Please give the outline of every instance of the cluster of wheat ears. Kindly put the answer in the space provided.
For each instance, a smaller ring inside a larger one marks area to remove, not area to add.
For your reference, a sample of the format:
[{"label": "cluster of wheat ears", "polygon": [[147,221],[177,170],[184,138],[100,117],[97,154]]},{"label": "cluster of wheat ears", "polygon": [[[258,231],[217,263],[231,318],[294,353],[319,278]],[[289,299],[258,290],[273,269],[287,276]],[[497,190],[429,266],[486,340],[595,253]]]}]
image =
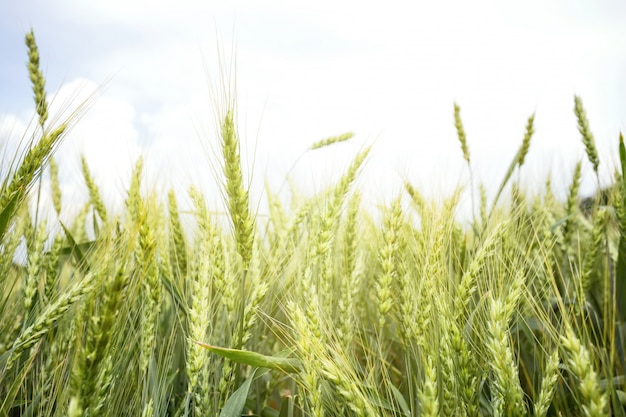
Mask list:
[{"label": "cluster of wheat ears", "polygon": [[[512,178],[523,166],[533,133],[534,117],[529,118],[521,145],[491,205],[482,186],[475,217],[468,226],[454,219],[461,190],[438,203],[425,200],[410,183],[384,211],[379,222],[361,208],[360,194],[354,183],[370,149],[361,150],[338,182],[315,197],[295,197],[288,209],[274,193],[267,192],[269,217],[253,216],[241,165],[234,106],[227,102],[221,115],[222,178],[228,222],[209,211],[202,192],[189,190],[196,227],[186,233],[173,190],[165,197],[142,192],[142,161],[137,161],[122,213],[108,210],[84,159],[82,168],[89,199],[82,212],[58,234],[29,209],[29,196],[39,189],[41,175],[50,175],[55,212],[62,213],[62,201],[53,151],[84,108],[54,127],[48,123],[48,104],[33,32],[26,35],[29,74],[32,82],[39,127],[25,153],[13,161],[0,190],[0,416],[316,416],[587,416],[626,415],[623,336],[626,300],[626,178],[618,172],[607,199],[581,211],[578,197],[583,165],[577,164],[565,203],[554,197],[549,181],[540,195],[526,195]],[[575,97],[575,112],[587,156],[597,178],[600,161],[581,101]],[[454,120],[465,160],[470,164],[470,154],[458,106],[454,107]],[[311,151],[351,138],[347,134],[314,143]],[[15,262],[18,247],[25,248],[25,263]],[[626,150],[620,140],[620,161],[626,165]],[[511,191],[506,203],[498,202],[502,193]]]}]

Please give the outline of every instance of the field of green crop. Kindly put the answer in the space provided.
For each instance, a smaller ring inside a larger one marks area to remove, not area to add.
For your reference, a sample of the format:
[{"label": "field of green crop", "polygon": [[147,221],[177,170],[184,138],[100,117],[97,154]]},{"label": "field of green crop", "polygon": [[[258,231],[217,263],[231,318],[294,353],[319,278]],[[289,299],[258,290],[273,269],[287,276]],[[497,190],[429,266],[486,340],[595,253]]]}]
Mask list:
[{"label": "field of green crop", "polygon": [[[626,315],[626,176],[616,172],[614,186],[583,207],[578,197],[582,171],[578,162],[565,202],[554,197],[549,180],[539,195],[525,195],[517,184],[533,134],[534,116],[530,117],[519,149],[492,204],[488,204],[482,186],[474,220],[466,224],[455,219],[461,189],[438,204],[425,200],[408,181],[402,194],[382,210],[382,221],[362,209],[360,194],[354,185],[370,148],[361,150],[336,184],[312,197],[298,197],[286,208],[278,196],[268,192],[269,217],[254,216],[242,171],[234,105],[225,102],[221,117],[222,180],[226,215],[210,212],[200,191],[189,189],[196,226],[183,229],[176,194],[165,189],[162,195],[142,193],[142,160],[136,164],[123,211],[109,212],[84,160],[83,177],[90,198],[85,210],[57,234],[29,208],[29,200],[36,198],[42,172],[49,169],[56,215],[63,211],[54,151],[85,108],[81,106],[66,122],[50,123],[44,78],[40,70],[37,46],[32,32],[25,36],[39,128],[23,156],[14,159],[0,190],[0,416],[265,416],[269,417],[332,416],[626,416],[624,335]],[[574,107],[586,153],[597,179],[600,162],[582,103],[576,96]],[[454,105],[454,120],[465,161],[471,162],[459,107]],[[348,134],[313,143],[312,150],[351,138]],[[626,174],[626,148],[616,137],[615,150]],[[18,248],[25,247],[25,263],[15,262]]]}]

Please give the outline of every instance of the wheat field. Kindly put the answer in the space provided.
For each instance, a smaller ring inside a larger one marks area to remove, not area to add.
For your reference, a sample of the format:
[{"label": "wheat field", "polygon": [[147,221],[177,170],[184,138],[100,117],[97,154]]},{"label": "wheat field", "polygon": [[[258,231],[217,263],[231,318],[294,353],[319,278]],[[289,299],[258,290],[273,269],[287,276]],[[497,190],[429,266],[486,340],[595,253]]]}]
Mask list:
[{"label": "wheat field", "polygon": [[[490,205],[481,184],[474,218],[467,224],[456,219],[461,189],[439,202],[427,201],[410,182],[381,213],[365,212],[356,182],[371,149],[362,148],[336,184],[311,197],[296,196],[287,207],[277,193],[267,192],[269,217],[255,216],[241,163],[234,101],[225,102],[220,116],[221,179],[227,221],[209,210],[202,192],[188,189],[196,225],[190,231],[182,226],[180,205],[173,190],[143,192],[142,159],[136,162],[123,211],[108,210],[86,162],[82,160],[83,181],[90,197],[83,210],[57,234],[29,208],[45,171],[49,176],[56,215],[64,211],[54,151],[88,106],[81,106],[66,120],[52,124],[33,31],[27,34],[28,74],[32,83],[38,127],[25,153],[12,161],[0,193],[0,416],[265,416],[269,417],[340,416],[626,416],[624,333],[626,313],[626,152],[622,138],[614,142],[622,165],[613,186],[583,206],[577,193],[582,179],[581,162],[576,167],[565,202],[555,197],[548,179],[542,193],[527,195],[518,184],[534,131],[534,115],[529,117],[520,147]],[[573,108],[587,156],[597,178],[600,162],[581,98],[575,97]],[[463,158],[472,167],[460,106],[454,104],[454,121]],[[350,133],[313,143],[311,153],[351,138]],[[16,262],[16,250],[25,246],[25,263]]]}]

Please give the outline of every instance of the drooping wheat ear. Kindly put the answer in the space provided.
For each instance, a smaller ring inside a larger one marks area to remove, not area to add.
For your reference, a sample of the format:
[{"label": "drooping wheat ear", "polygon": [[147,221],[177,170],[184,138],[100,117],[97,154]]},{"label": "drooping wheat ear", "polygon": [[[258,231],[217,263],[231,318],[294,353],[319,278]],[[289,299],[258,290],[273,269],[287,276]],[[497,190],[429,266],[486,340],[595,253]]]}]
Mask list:
[{"label": "drooping wheat ear", "polygon": [[531,139],[534,133],[535,133],[534,128],[534,120],[535,116],[533,113],[528,119],[525,133],[522,144],[518,152],[518,156],[517,158],[519,167],[523,166],[524,162],[525,162],[525,158],[529,150]]},{"label": "drooping wheat ear", "polygon": [[500,223],[487,239],[476,253],[472,259],[469,266],[465,271],[457,288],[454,300],[455,321],[461,325],[467,312],[467,308],[472,297],[477,288],[476,281],[481,268],[485,267],[485,262],[491,255],[495,253],[494,248],[501,240],[507,228],[505,223]]},{"label": "drooping wheat ear", "polygon": [[494,410],[502,407],[505,416],[521,416],[526,414],[523,398],[523,393],[517,371],[517,366],[512,353],[509,329],[509,322],[518,304],[521,292],[524,287],[524,271],[520,270],[514,279],[509,293],[504,300],[496,299],[492,300],[489,311],[487,347],[491,357],[491,364],[493,373],[495,394],[492,399]]},{"label": "drooping wheat ear", "polygon": [[606,395],[600,391],[600,382],[598,376],[592,367],[592,362],[589,350],[585,347],[574,333],[572,328],[568,325],[565,335],[561,336],[561,344],[566,351],[566,363],[569,369],[578,380],[579,384],[579,390],[582,397],[582,410],[585,416],[592,417],[606,416],[607,406],[608,403]]},{"label": "drooping wheat ear", "polygon": [[340,135],[326,138],[314,143],[309,150],[313,150],[325,147],[333,144],[342,142],[346,141],[350,139],[354,136],[354,132],[347,132]]},{"label": "drooping wheat ear", "polygon": [[62,207],[62,195],[60,187],[58,170],[58,166],[55,160],[52,156],[50,159],[50,174],[52,194],[52,198],[54,209],[59,217]]},{"label": "drooping wheat ear", "polygon": [[331,206],[327,208],[333,218],[336,214],[337,215],[345,198],[349,191],[350,187],[355,180],[360,169],[367,157],[372,147],[367,147],[356,156],[348,169],[342,177],[339,183],[334,190],[333,195],[331,198]]},{"label": "drooping wheat ear", "polygon": [[318,360],[321,366],[321,373],[328,381],[332,383],[338,393],[345,403],[346,408],[352,411],[353,415],[359,417],[367,417],[379,414],[373,405],[371,399],[368,398],[363,391],[363,386],[359,381],[358,377],[353,370],[353,366],[342,356],[342,352],[333,350],[330,354],[330,357],[321,356]]},{"label": "drooping wheat ear", "polygon": [[32,29],[26,36],[26,44],[28,48],[28,58],[29,56],[28,69],[29,75],[32,85],[36,107],[36,111],[39,116],[39,125],[43,128],[48,116],[48,106],[45,88],[45,79],[40,69],[40,61],[38,49],[33,31]]},{"label": "drooping wheat ear", "polygon": [[470,164],[470,156],[466,136],[462,122],[460,114],[460,107],[454,102],[454,113],[455,127],[457,131],[457,135],[463,152],[463,157],[468,164]]},{"label": "drooping wheat ear", "polygon": [[593,224],[589,249],[585,254],[581,278],[581,287],[584,292],[588,292],[592,284],[591,279],[593,273],[597,255],[603,251],[605,246],[606,226],[608,218],[608,214],[606,209],[601,209],[596,212]]},{"label": "drooping wheat ear", "polygon": [[187,274],[187,247],[183,230],[180,219],[180,216],[175,194],[172,189],[168,194],[168,203],[171,241],[170,248],[172,262],[174,266],[182,277]]},{"label": "drooping wheat ear", "polygon": [[552,401],[558,379],[560,374],[558,369],[559,359],[558,350],[555,350],[548,359],[543,373],[543,377],[540,390],[536,401],[534,405],[534,416],[539,417],[545,417]]},{"label": "drooping wheat ear", "polygon": [[62,294],[56,302],[47,306],[37,317],[34,323],[23,331],[14,341],[11,348],[11,354],[7,360],[5,371],[8,372],[12,367],[21,354],[34,345],[43,336],[55,326],[57,322],[70,307],[81,299],[85,295],[89,293],[94,289],[93,280],[93,274],[89,274],[80,282],[76,284]]},{"label": "drooping wheat ear", "polygon": [[38,143],[31,148],[27,153],[17,171],[12,174],[10,183],[3,185],[0,196],[0,230],[0,237],[1,239],[6,231],[11,215],[14,213],[19,202],[23,200],[32,184],[37,174],[47,162],[54,149],[58,144],[62,138],[66,128],[66,124],[62,124],[51,132],[45,133]]},{"label": "drooping wheat ear", "polygon": [[422,385],[418,392],[418,396],[420,405],[420,416],[435,417],[439,416],[438,382],[436,369],[431,358],[429,357],[424,362],[424,380]]},{"label": "drooping wheat ear", "polygon": [[318,277],[314,282],[320,286],[320,299],[322,302],[321,307],[327,312],[331,312],[334,300],[332,270],[332,251],[334,247],[337,226],[342,206],[352,184],[355,180],[360,168],[365,160],[370,150],[369,147],[357,155],[348,169],[334,188],[330,197],[321,216],[319,227],[315,237],[315,242],[310,246],[309,263],[304,275],[309,275],[313,274],[313,268],[319,267]]},{"label": "drooping wheat ear", "polygon": [[563,236],[562,245],[564,251],[568,250],[573,231],[577,221],[575,216],[578,212],[578,194],[581,181],[582,170],[582,163],[579,161],[576,165],[573,176],[572,182],[569,189],[567,202],[566,203],[566,218],[563,227],[562,238]]},{"label": "drooping wheat ear", "polygon": [[417,207],[418,214],[422,215],[423,212],[426,208],[426,202],[422,196],[416,188],[411,184],[407,181],[405,181],[404,184],[405,189],[411,198],[413,203]]},{"label": "drooping wheat ear", "polygon": [[574,111],[577,118],[579,131],[581,134],[583,143],[589,160],[593,166],[594,171],[598,176],[599,159],[593,135],[589,127],[589,123],[581,100],[579,96],[575,95],[574,97],[575,105]]},{"label": "drooping wheat ear", "polygon": [[88,188],[89,195],[91,204],[93,205],[95,209],[103,223],[106,223],[107,219],[107,212],[104,204],[101,197],[98,187],[94,181],[85,158],[84,155],[81,155],[81,163],[82,173]]},{"label": "drooping wheat ear", "polygon": [[360,168],[368,155],[371,148],[368,147],[357,155],[350,166],[334,189],[321,219],[321,223],[317,239],[316,255],[321,261],[330,251],[334,242],[334,230],[340,210],[345,198],[349,191],[351,185],[355,180]]},{"label": "drooping wheat ear", "polygon": [[254,220],[250,214],[249,205],[249,194],[244,185],[241,165],[240,150],[240,142],[235,131],[234,116],[234,110],[229,110],[224,118],[221,129],[223,158],[224,162],[224,172],[226,180],[226,193],[228,200],[228,206],[235,234],[235,239],[237,247],[237,251],[241,257],[245,271],[248,267],[252,256],[254,235]]},{"label": "drooping wheat ear", "polygon": [[391,208],[385,217],[385,221],[383,236],[383,242],[379,254],[381,265],[381,272],[378,276],[375,284],[375,288],[378,308],[378,324],[382,333],[386,322],[387,315],[391,310],[394,304],[393,289],[398,277],[398,248],[400,244],[400,232],[403,220],[401,202],[399,197],[392,204]]}]

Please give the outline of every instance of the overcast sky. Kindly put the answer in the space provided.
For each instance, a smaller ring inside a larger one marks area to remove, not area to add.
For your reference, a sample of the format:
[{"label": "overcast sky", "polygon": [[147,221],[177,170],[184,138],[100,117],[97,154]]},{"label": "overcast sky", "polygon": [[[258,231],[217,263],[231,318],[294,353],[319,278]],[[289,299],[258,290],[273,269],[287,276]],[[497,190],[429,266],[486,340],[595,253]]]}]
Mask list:
[{"label": "overcast sky", "polygon": [[[66,201],[87,198],[79,170],[79,154],[84,154],[110,205],[127,186],[130,167],[142,153],[151,183],[164,193],[170,186],[184,191],[191,182],[203,187],[215,203],[220,201],[212,165],[217,147],[214,110],[215,92],[208,85],[220,85],[220,70],[236,58],[236,68],[229,71],[237,85],[238,124],[253,194],[258,199],[266,179],[274,190],[280,187],[288,171],[300,192],[313,193],[338,177],[361,147],[373,143],[372,153],[359,184],[374,205],[397,194],[405,177],[430,196],[448,194],[456,185],[467,185],[469,178],[453,124],[453,103],[459,103],[468,139],[476,183],[483,182],[493,195],[522,139],[527,118],[536,113],[536,132],[522,177],[528,185],[544,183],[551,171],[557,188],[567,185],[576,160],[585,158],[573,111],[573,94],[581,95],[600,151],[602,176],[607,180],[615,168],[618,133],[626,128],[626,4],[622,1],[544,1],[506,2],[486,1],[388,2],[318,1],[302,4],[292,1],[211,2],[188,0],[168,1],[0,0],[0,130],[3,141],[20,137],[32,119],[33,103],[25,63],[24,34],[34,27],[54,114],[70,96],[83,97],[97,87],[102,93],[57,153]],[[356,132],[352,142],[302,155],[314,141],[349,131]],[[590,163],[585,162],[586,193],[594,186]]]}]

